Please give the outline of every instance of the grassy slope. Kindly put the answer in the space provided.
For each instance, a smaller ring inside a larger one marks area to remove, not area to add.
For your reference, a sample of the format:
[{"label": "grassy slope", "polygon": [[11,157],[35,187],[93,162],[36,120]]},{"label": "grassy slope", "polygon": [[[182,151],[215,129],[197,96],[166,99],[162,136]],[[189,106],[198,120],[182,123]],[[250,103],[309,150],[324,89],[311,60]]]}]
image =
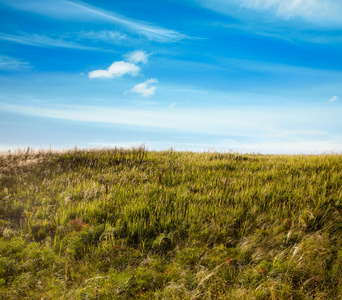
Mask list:
[{"label": "grassy slope", "polygon": [[37,153],[29,152],[0,156],[0,299],[102,299],[342,299],[342,155],[301,156],[273,156],[208,153],[148,152],[141,148],[133,150],[72,151],[65,153]]}]

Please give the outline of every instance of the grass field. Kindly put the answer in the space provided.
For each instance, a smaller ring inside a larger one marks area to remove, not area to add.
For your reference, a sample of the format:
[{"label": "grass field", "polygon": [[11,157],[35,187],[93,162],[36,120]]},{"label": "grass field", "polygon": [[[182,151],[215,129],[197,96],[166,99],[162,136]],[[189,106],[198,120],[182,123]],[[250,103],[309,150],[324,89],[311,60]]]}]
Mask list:
[{"label": "grass field", "polygon": [[142,147],[133,149],[76,150],[64,152],[26,150],[0,155],[0,299],[250,299],[342,299],[342,155],[290,156],[245,155],[234,153],[197,153],[166,151],[160,152],[147,151]]}]

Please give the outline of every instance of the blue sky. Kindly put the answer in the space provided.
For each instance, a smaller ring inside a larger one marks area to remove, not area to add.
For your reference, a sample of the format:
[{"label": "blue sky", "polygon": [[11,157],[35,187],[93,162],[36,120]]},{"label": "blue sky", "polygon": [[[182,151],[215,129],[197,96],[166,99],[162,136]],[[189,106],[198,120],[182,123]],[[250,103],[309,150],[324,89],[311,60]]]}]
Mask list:
[{"label": "blue sky", "polygon": [[269,153],[303,153],[342,152],[342,2],[338,0],[131,0],[124,1],[30,0],[0,0],[0,150],[6,150],[26,147],[63,149],[77,147],[83,148],[120,146],[129,147],[144,144],[151,150],[168,149],[200,151],[212,150]]}]

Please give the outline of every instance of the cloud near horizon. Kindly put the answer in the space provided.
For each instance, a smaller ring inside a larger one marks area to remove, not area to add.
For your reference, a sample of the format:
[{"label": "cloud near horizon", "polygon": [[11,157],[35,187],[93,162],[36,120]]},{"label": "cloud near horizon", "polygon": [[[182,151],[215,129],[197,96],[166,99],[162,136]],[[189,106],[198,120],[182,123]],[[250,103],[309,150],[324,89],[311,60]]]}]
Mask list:
[{"label": "cloud near horizon", "polygon": [[[342,151],[341,135],[338,130],[334,132],[324,130],[322,125],[329,123],[340,125],[339,112],[335,109],[318,107],[303,114],[300,108],[294,110],[293,107],[283,107],[278,109],[249,107],[224,109],[220,108],[179,108],[176,113],[171,109],[165,107],[156,110],[132,108],[120,108],[76,105],[68,106],[52,106],[42,107],[27,105],[20,105],[1,103],[0,111],[9,112],[17,114],[46,118],[59,119],[83,122],[129,126],[142,128],[174,130],[178,132],[208,134],[215,136],[228,136],[237,140],[236,146],[242,147],[243,143],[259,143],[266,152],[275,152],[272,144],[279,149],[288,147],[290,142],[292,146],[290,152],[301,151],[300,146],[306,143],[305,150],[312,153],[317,150],[328,151]],[[317,149],[318,143],[324,143]],[[286,120],[292,120],[290,125]]]},{"label": "cloud near horizon", "polygon": [[330,102],[334,102],[339,100],[339,97],[338,96],[334,96],[328,101]]},{"label": "cloud near horizon", "polygon": [[149,97],[153,96],[156,90],[156,88],[155,86],[151,86],[151,84],[156,83],[158,83],[159,82],[155,79],[149,79],[144,82],[137,85],[133,87],[133,89],[129,92],[139,94],[143,97]]}]

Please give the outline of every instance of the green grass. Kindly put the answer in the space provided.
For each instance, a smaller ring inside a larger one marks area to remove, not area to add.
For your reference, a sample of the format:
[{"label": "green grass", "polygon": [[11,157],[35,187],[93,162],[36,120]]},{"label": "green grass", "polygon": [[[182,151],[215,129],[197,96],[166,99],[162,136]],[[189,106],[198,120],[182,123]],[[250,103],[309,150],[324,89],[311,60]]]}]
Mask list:
[{"label": "green grass", "polygon": [[0,155],[0,299],[283,299],[342,299],[342,155],[295,156],[245,155],[234,153],[197,153],[166,151],[160,152],[147,151],[141,147],[134,149],[75,150],[66,152],[40,151],[30,150]]}]

